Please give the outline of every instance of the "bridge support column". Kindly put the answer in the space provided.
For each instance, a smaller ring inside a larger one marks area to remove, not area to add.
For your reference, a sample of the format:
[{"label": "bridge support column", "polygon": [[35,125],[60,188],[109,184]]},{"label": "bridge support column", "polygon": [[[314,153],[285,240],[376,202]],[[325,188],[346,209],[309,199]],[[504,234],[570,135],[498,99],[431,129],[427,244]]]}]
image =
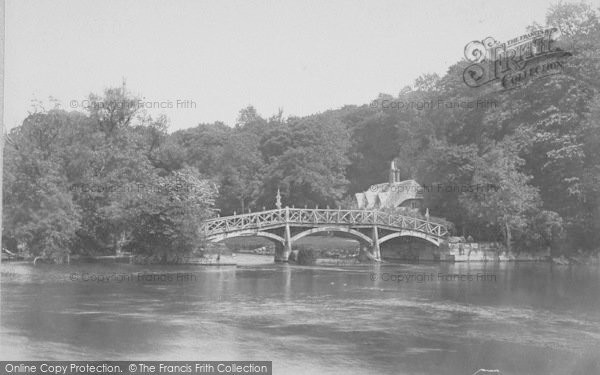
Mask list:
[{"label": "bridge support column", "polygon": [[276,246],[275,262],[288,262],[292,250],[291,241],[291,233],[289,223],[289,207],[286,207],[285,218],[286,223],[285,228],[284,241],[283,246]]},{"label": "bridge support column", "polygon": [[290,254],[291,254],[291,247],[289,247],[285,244],[281,244],[279,242],[276,246],[275,251],[275,262],[288,262]]},{"label": "bridge support column", "polygon": [[381,260],[381,254],[379,240],[378,231],[378,227],[374,226],[372,230],[372,239],[373,243],[372,248],[372,254],[376,260]]}]

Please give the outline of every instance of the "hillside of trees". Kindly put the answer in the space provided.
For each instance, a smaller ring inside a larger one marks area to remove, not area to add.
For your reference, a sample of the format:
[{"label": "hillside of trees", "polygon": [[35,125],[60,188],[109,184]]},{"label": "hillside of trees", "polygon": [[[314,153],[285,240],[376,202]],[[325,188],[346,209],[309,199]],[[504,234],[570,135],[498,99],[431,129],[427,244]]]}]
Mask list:
[{"label": "hillside of trees", "polygon": [[[100,97],[91,94],[90,100],[113,104],[84,113],[37,109],[8,134],[4,152],[3,246],[14,249],[19,244],[33,254],[54,257],[66,254],[112,254],[121,249],[143,254],[189,253],[203,245],[196,227],[206,217],[272,208],[278,187],[286,206],[351,207],[355,193],[366,190],[371,184],[387,181],[389,162],[394,158],[400,162],[403,179],[413,178],[425,186],[495,185],[498,191],[469,192],[425,191],[425,205],[432,214],[454,223],[455,233],[483,241],[502,241],[517,252],[551,248],[555,254],[600,250],[600,12],[584,4],[560,4],[549,9],[545,25],[535,27],[557,27],[561,32],[561,45],[571,53],[562,73],[534,80],[512,90],[501,90],[493,84],[471,89],[463,81],[463,71],[469,62],[461,61],[448,68],[446,75],[425,74],[396,95],[380,94],[374,103],[346,107],[304,117],[285,117],[283,111],[265,119],[251,106],[241,110],[235,127],[218,122],[169,133],[165,117],[154,119],[135,108],[136,99],[119,89],[109,89]],[[447,108],[447,103],[476,102],[493,104],[480,108]],[[437,103],[432,107],[398,108],[388,103],[426,103]]]}]

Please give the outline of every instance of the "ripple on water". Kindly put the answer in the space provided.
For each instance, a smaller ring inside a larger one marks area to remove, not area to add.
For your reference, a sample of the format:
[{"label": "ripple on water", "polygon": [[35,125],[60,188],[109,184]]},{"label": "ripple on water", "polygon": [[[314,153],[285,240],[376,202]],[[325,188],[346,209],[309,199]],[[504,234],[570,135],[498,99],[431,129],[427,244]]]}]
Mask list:
[{"label": "ripple on water", "polygon": [[[559,360],[577,360],[582,353],[600,345],[600,313],[583,302],[577,311],[567,308],[553,310],[554,296],[550,287],[541,297],[536,283],[527,284],[526,274],[514,267],[510,293],[498,295],[498,287],[483,291],[476,288],[455,288],[451,285],[407,285],[379,288],[369,281],[368,270],[347,270],[339,267],[297,268],[270,266],[221,270],[209,269],[198,271],[199,283],[182,285],[139,283],[100,285],[78,284],[36,283],[44,278],[23,273],[24,281],[2,290],[3,324],[9,323],[12,331],[3,328],[2,354],[18,359],[31,359],[30,352],[46,359],[84,359],[95,356],[123,359],[190,359],[201,353],[203,358],[221,359],[258,358],[273,360],[278,373],[345,373],[349,374],[394,373],[426,374],[431,373],[465,374],[465,363],[476,356],[512,364],[515,373],[560,374],[561,367],[548,366],[537,373],[528,368],[530,363],[543,364],[550,357]],[[562,302],[569,285],[560,274],[548,282],[557,283]],[[393,266],[397,269],[423,272],[422,266]]]}]

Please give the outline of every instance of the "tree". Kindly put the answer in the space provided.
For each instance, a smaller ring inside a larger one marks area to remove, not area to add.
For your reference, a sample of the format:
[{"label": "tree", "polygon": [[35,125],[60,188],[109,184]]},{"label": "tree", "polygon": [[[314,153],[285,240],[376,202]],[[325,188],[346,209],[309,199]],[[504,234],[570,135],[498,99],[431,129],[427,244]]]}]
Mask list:
[{"label": "tree", "polygon": [[527,183],[531,178],[518,171],[518,167],[523,164],[523,160],[501,146],[491,150],[480,158],[477,163],[472,182],[475,192],[462,192],[459,201],[466,207],[467,213],[495,227],[502,233],[507,249],[511,250],[514,231],[523,231],[527,226],[528,214],[540,206],[538,190]]},{"label": "tree", "polygon": [[12,144],[5,149],[5,157],[3,209],[4,234],[14,239],[32,255],[60,260],[69,253],[75,233],[79,229],[81,217],[77,206],[73,204],[66,180],[63,174],[55,142],[61,132],[61,119],[66,118],[62,112],[36,113],[29,116],[24,122],[22,126],[11,131]]},{"label": "tree", "polygon": [[221,155],[225,144],[233,132],[231,128],[221,122],[217,122],[213,124],[201,124],[194,128],[182,130],[173,133],[171,137],[175,142],[185,153],[185,161],[188,166],[196,168],[202,174],[208,176],[215,176],[219,174],[220,168]]},{"label": "tree", "polygon": [[131,238],[125,248],[131,250],[135,254],[157,258],[162,262],[171,262],[194,251],[200,250],[203,244],[202,233],[197,229],[201,227],[202,221],[212,216],[211,212],[217,192],[214,185],[208,180],[200,179],[197,171],[190,169],[184,169],[172,173],[164,177],[156,177],[151,185],[137,191],[133,185],[122,204],[121,219],[130,222]]},{"label": "tree", "polygon": [[221,163],[220,194],[218,206],[224,212],[231,213],[234,211],[246,212],[248,207],[255,205],[256,201],[259,196],[262,182],[262,175],[264,166],[261,154],[259,148],[259,138],[255,134],[246,131],[239,132],[230,137],[224,147],[221,157]]},{"label": "tree", "polygon": [[95,94],[90,94],[88,102],[89,104],[87,110],[89,111],[90,117],[95,123],[98,129],[108,137],[113,134],[119,129],[130,125],[136,114],[140,112],[140,102],[138,98],[128,96],[125,92],[123,88],[110,88],[105,90],[103,96],[99,96]]},{"label": "tree", "polygon": [[415,80],[414,86],[415,90],[422,91],[437,91],[440,80],[440,76],[436,73],[431,74],[424,74]]},{"label": "tree", "polygon": [[461,201],[459,201],[460,193],[454,187],[471,184],[478,159],[478,150],[474,145],[462,146],[452,145],[445,142],[435,141],[427,150],[423,151],[423,158],[417,179],[424,187],[424,206],[437,216],[445,217],[456,225],[458,232],[466,235],[471,234],[479,238],[483,237],[477,222],[470,217]]},{"label": "tree", "polygon": [[598,31],[600,24],[596,11],[588,4],[583,2],[577,3],[564,3],[560,2],[549,7],[546,17],[546,25],[558,28],[563,35],[567,37],[571,37],[577,34],[588,34]]},{"label": "tree", "polygon": [[[280,145],[276,145],[273,141],[262,143],[262,149],[281,153],[265,155],[269,163],[265,170],[265,185],[263,190],[262,203],[271,205],[276,189],[280,187],[282,193],[288,205],[322,205],[336,205],[344,196],[348,182],[345,177],[345,169],[348,164],[349,133],[345,125],[336,118],[329,115],[316,115],[301,119],[289,119],[289,127],[286,132],[276,129],[271,134],[280,140]],[[289,145],[283,148],[281,143]]]},{"label": "tree", "polygon": [[[166,132],[167,120],[163,116],[155,120],[147,116],[135,118],[134,98],[126,97],[120,89],[108,89],[103,97],[89,95],[98,104],[89,108],[89,114],[57,110],[33,112],[22,124],[11,132],[11,147],[5,149],[4,230],[3,236],[12,238],[32,254],[58,259],[67,254],[113,254],[126,246],[140,246],[137,252],[148,254],[158,251],[143,240],[142,236],[152,232],[163,253],[189,251],[193,244],[200,243],[198,231],[199,221],[211,215],[214,196],[213,183],[201,179],[196,171],[185,168],[183,158]],[[153,216],[153,212],[162,206],[170,216]],[[160,195],[165,190],[175,190],[174,194]],[[168,237],[160,237],[157,232],[169,233]],[[185,192],[177,190],[182,186],[189,188]]]}]

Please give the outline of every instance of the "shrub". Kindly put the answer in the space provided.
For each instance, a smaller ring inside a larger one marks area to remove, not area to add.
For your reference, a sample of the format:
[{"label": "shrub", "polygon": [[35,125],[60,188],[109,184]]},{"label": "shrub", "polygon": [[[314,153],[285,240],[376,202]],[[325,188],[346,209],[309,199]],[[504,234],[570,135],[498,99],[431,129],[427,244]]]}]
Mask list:
[{"label": "shrub", "polygon": [[299,250],[297,258],[297,263],[303,265],[310,265],[314,264],[317,258],[317,252],[313,249],[304,249],[304,248]]}]

